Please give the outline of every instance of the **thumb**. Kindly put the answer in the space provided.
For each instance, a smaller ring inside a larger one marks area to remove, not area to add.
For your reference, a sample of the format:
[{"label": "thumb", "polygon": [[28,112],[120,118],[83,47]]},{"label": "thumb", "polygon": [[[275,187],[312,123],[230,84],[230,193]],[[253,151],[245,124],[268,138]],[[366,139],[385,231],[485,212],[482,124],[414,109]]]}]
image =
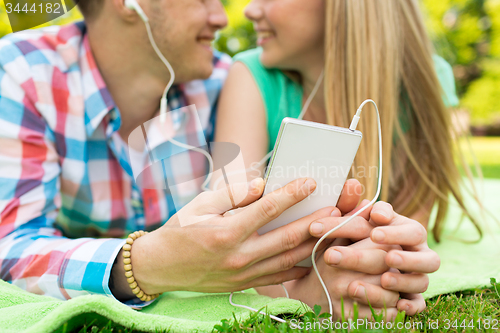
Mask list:
[{"label": "thumb", "polygon": [[261,178],[257,178],[248,183],[238,183],[227,186],[214,191],[208,191],[198,195],[192,203],[196,213],[201,215],[210,214],[217,214],[221,215],[230,210],[237,208],[244,207],[252,203],[261,197],[263,192],[265,181]]}]

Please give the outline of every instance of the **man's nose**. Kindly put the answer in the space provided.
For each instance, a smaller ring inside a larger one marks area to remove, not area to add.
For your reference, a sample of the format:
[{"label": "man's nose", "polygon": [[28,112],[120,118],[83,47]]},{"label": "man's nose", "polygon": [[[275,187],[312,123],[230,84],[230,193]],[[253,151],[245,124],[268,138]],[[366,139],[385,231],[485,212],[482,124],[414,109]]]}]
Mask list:
[{"label": "man's nose", "polygon": [[228,22],[227,14],[226,13],[222,3],[220,0],[213,0],[210,5],[209,12],[209,24],[212,26],[216,27],[218,29],[222,29],[227,26]]}]

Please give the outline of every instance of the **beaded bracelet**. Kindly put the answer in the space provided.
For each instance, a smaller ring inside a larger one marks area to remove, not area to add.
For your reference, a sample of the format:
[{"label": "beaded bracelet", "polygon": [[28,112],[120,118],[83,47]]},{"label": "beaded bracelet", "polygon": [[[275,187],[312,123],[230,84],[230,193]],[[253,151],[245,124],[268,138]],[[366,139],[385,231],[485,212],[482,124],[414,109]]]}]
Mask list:
[{"label": "beaded bracelet", "polygon": [[123,260],[126,278],[129,285],[133,292],[137,297],[143,301],[150,301],[155,299],[160,296],[158,294],[148,295],[139,287],[133,275],[131,259],[131,252],[132,245],[136,239],[148,233],[141,230],[130,234],[126,240],[126,244],[123,245]]}]

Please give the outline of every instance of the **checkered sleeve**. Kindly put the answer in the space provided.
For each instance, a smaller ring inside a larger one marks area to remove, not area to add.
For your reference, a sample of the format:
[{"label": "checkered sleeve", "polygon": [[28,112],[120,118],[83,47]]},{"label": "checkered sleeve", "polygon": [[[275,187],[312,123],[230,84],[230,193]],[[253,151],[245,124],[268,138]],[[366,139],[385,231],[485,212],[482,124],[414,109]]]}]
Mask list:
[{"label": "checkered sleeve", "polygon": [[0,278],[33,293],[49,295],[61,299],[67,299],[84,294],[100,294],[112,296],[108,284],[112,266],[124,240],[118,239],[92,239],[88,238],[70,239],[64,237],[54,225],[57,212],[61,205],[59,176],[60,172],[59,156],[56,145],[56,138],[47,121],[50,116],[37,108],[37,90],[30,75],[30,69],[27,61],[13,46],[4,44],[0,48]]}]

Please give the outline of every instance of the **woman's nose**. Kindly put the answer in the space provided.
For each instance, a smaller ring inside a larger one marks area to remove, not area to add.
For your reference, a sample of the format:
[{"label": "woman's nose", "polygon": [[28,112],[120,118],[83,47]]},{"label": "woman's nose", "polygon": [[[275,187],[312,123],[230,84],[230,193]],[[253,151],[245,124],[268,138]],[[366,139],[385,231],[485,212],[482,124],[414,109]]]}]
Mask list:
[{"label": "woman's nose", "polygon": [[255,21],[257,21],[263,17],[263,9],[260,0],[252,0],[245,8],[244,13],[246,17],[250,20]]}]

